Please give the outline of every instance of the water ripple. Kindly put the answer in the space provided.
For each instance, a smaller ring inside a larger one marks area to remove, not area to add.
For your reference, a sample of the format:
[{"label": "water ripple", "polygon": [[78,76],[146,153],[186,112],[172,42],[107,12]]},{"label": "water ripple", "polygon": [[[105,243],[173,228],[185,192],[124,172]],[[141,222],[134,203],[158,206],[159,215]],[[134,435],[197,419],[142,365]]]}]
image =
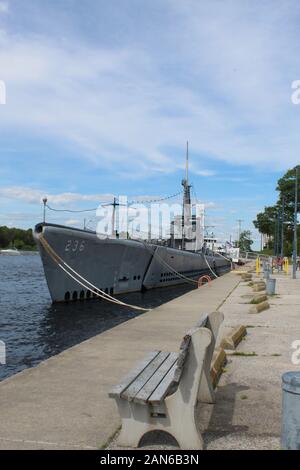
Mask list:
[{"label": "water ripple", "polygon": [[[37,366],[42,361],[60,352],[138,315],[138,312],[102,301],[95,300],[66,304],[60,304],[52,305],[46,283],[40,258],[38,255],[24,255],[20,256],[0,256],[0,339],[6,343],[7,365],[0,365],[0,381],[26,368]],[[154,307],[190,290],[189,286],[182,285],[174,287],[159,289],[142,293],[133,293],[119,297],[126,302],[147,307]]]}]

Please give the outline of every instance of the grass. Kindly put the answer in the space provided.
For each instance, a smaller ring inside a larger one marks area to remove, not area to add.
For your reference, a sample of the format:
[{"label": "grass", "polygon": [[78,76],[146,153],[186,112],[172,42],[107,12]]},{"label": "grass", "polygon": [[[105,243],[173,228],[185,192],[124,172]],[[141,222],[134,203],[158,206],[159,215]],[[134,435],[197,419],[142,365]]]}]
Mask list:
[{"label": "grass", "polygon": [[252,304],[258,304],[263,302],[267,299],[264,297],[263,299],[259,298],[255,299],[255,298],[250,301],[249,303]]},{"label": "grass", "polygon": [[241,398],[243,400],[248,399],[248,396],[246,395],[241,395],[240,399]]},{"label": "grass", "polygon": [[241,352],[235,351],[235,352],[228,354],[234,356],[249,357],[253,357],[258,355],[254,352]]}]

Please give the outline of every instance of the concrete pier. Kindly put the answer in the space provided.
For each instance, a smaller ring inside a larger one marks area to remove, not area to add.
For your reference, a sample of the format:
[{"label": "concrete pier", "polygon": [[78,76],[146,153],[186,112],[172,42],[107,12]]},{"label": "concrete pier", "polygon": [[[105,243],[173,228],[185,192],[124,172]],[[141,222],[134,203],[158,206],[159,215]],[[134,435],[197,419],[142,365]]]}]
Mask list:
[{"label": "concrete pier", "polygon": [[[300,339],[300,279],[293,280],[285,274],[276,274],[276,295],[268,299],[270,309],[256,314],[250,313],[252,288],[236,274],[230,273],[200,289],[192,291],[164,305],[101,334],[46,361],[35,368],[24,371],[0,384],[0,449],[84,449],[117,448],[115,436],[120,424],[114,401],[107,397],[108,390],[121,379],[145,353],[154,349],[178,350],[180,340],[185,331],[194,325],[202,314],[219,308],[226,315],[221,338],[234,327],[241,324],[247,326],[248,334],[235,351],[228,351],[228,364],[217,389],[217,401],[215,405],[201,405],[197,411],[206,449],[280,449],[281,399],[281,373],[290,370],[299,370],[300,365],[291,364],[292,342]],[[170,444],[166,443],[162,448],[169,448]]]},{"label": "concrete pier", "polygon": [[236,287],[240,280],[239,276],[229,273],[207,285],[188,293],[149,312],[120,325],[43,362],[36,368],[27,370],[0,383],[0,449],[97,449],[105,447],[119,428],[120,422],[114,401],[108,398],[108,392],[146,352],[157,349],[164,349],[177,351],[183,334],[198,321],[202,313],[213,311],[219,307]]}]

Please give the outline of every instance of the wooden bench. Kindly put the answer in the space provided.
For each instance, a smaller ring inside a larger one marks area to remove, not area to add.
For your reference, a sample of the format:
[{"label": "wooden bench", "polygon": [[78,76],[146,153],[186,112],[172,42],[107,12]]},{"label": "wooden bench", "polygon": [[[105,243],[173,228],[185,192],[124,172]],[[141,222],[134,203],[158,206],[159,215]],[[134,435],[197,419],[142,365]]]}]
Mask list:
[{"label": "wooden bench", "polygon": [[203,449],[203,443],[201,435],[197,428],[195,417],[195,409],[197,402],[214,403],[215,397],[210,375],[210,367],[220,324],[223,320],[223,314],[219,312],[214,312],[208,315],[203,316],[194,329],[190,331],[185,335],[181,344],[179,353],[159,351],[150,352],[125,379],[110,392],[109,397],[115,398],[122,421],[122,427],[118,442],[122,446],[138,447],[140,440],[146,433],[156,430],[162,430],[172,435],[182,449]]}]

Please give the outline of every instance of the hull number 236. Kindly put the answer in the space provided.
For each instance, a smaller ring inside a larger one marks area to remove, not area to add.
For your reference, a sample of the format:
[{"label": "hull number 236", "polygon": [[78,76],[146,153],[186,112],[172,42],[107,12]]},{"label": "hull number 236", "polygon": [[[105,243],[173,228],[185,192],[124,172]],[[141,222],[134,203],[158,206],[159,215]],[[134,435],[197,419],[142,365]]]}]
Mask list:
[{"label": "hull number 236", "polygon": [[84,251],[85,247],[85,241],[82,241],[74,239],[75,240],[68,240],[65,247],[65,251],[68,252],[80,252]]}]

